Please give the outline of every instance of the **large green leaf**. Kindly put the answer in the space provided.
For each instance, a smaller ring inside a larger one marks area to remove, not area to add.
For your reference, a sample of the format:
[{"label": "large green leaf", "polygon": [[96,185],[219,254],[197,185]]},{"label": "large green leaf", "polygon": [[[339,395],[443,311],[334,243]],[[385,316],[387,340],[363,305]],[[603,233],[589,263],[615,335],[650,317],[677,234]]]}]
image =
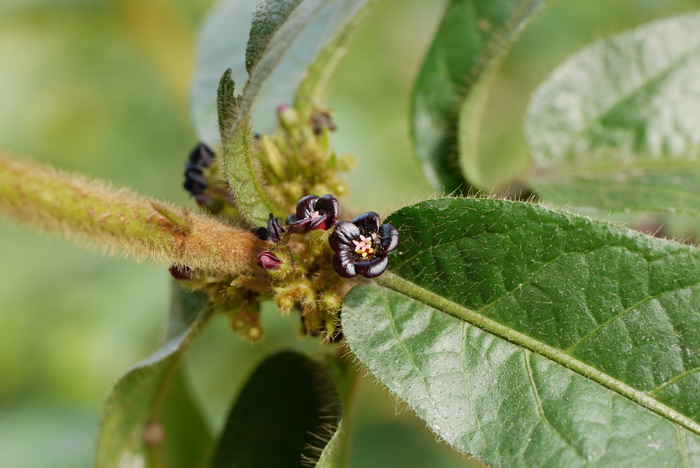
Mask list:
[{"label": "large green leaf", "polygon": [[700,250],[530,204],[494,200],[446,199],[424,202],[398,211],[387,220],[399,228],[403,240],[392,259],[393,271],[376,279],[387,289],[366,285],[350,292],[343,310],[343,329],[352,350],[377,378],[410,404],[435,432],[459,449],[497,466],[579,466],[588,463],[598,466],[694,466],[700,461]]},{"label": "large green leaf", "polygon": [[631,209],[680,211],[700,216],[700,118],[697,109],[700,105],[697,76],[700,72],[700,14],[692,13],[656,22],[593,44],[572,57],[554,72],[535,94],[529,108],[526,124],[526,132],[536,165],[528,180],[542,196],[555,202],[618,211]]},{"label": "large green leaf", "polygon": [[465,177],[473,184],[480,185],[483,181],[479,160],[479,133],[484,106],[491,81],[511,45],[530,20],[545,4],[548,0],[452,0],[449,4],[441,24],[423,64],[413,91],[411,125],[414,144],[425,173],[436,189],[450,192],[465,185]]},{"label": "large green leaf", "polygon": [[100,468],[131,466],[161,466],[190,468],[204,466],[212,441],[209,431],[195,403],[190,396],[179,366],[183,354],[188,345],[197,335],[209,318],[210,310],[205,305],[205,299],[202,295],[188,293],[176,287],[172,302],[171,316],[165,344],[147,359],[136,365],[119,380],[108,398],[104,408],[97,448],[96,466]]},{"label": "large green leaf", "polygon": [[329,373],[325,366],[299,353],[285,351],[267,358],[255,371],[241,392],[230,414],[211,465],[217,468],[234,467],[238,468],[255,467],[295,467],[308,466],[310,461],[316,458],[318,447],[322,447],[328,439],[328,433],[337,425],[340,406]]}]

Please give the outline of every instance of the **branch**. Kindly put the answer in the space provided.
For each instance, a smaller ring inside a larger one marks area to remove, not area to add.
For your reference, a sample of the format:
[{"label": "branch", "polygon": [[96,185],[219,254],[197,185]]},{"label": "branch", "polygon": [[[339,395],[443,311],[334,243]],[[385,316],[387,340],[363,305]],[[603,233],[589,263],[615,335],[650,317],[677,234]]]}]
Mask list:
[{"label": "branch", "polygon": [[10,158],[0,152],[0,215],[43,229],[78,238],[80,243],[103,249],[110,253],[120,253],[141,261],[149,260],[157,263],[182,265],[211,272],[237,275],[253,271],[257,264],[256,255],[265,248],[264,244],[246,229],[225,224],[209,216],[189,212],[171,204],[143,197],[127,189],[115,189],[105,182],[88,180],[85,176],[60,171],[34,163]]}]

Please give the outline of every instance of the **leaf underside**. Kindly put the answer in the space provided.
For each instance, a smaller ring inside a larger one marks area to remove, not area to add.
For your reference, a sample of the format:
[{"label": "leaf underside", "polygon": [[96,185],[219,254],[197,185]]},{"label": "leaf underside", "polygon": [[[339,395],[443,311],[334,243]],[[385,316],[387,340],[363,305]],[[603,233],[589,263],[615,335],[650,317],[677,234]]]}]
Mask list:
[{"label": "leaf underside", "polygon": [[387,220],[401,230],[402,242],[391,260],[393,273],[377,280],[394,291],[369,285],[354,289],[347,297],[343,312],[343,329],[352,350],[377,378],[410,404],[437,434],[459,449],[495,466],[652,466],[691,466],[700,463],[700,320],[700,254],[697,249],[641,235],[628,230],[527,204],[492,200],[448,199],[424,202],[398,211]]},{"label": "leaf underside", "polygon": [[700,14],[693,13],[658,21],[595,43],[573,56],[557,69],[535,93],[529,107],[525,129],[535,164],[528,182],[544,197],[555,202],[615,211],[631,210],[673,210],[700,216],[700,198],[696,189],[700,184],[700,87],[697,77],[700,72]]},{"label": "leaf underside", "polygon": [[483,178],[480,173],[478,154],[480,121],[490,82],[514,40],[536,13],[546,4],[546,0],[508,0],[495,2],[491,0],[451,0],[421,69],[412,94],[411,130],[417,155],[429,180],[436,189],[448,192],[465,187],[465,179],[479,185]]}]

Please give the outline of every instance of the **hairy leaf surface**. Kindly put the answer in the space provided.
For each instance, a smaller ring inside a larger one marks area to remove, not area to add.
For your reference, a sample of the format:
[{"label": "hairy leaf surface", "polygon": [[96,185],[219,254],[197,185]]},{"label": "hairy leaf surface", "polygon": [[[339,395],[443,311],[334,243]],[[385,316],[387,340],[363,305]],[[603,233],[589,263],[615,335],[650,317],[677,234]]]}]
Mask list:
[{"label": "hairy leaf surface", "polygon": [[210,313],[205,306],[204,297],[186,292],[176,287],[172,302],[169,326],[165,343],[147,359],[136,365],[118,381],[104,407],[97,449],[96,466],[100,468],[131,466],[161,466],[190,468],[204,466],[212,441],[209,431],[197,406],[190,396],[180,366],[183,353],[208,320]]},{"label": "hairy leaf surface", "polygon": [[249,118],[245,117],[236,131],[235,127],[240,111],[240,97],[236,96],[230,68],[222,76],[217,94],[217,102],[219,125],[221,133],[223,156],[225,173],[229,182],[229,188],[236,201],[236,205],[241,215],[251,226],[264,226],[270,213],[280,216],[284,215],[283,209],[270,197],[265,189],[265,182],[258,157],[259,151],[250,127]]},{"label": "hairy leaf surface", "polygon": [[536,165],[530,176],[530,182],[541,195],[555,202],[618,211],[630,209],[649,210],[674,210],[700,216],[700,130],[700,81],[696,78],[700,72],[700,14],[693,13],[655,22],[595,43],[575,55],[556,70],[534,95],[528,110],[526,132]]},{"label": "hairy leaf surface", "polygon": [[333,388],[328,370],[323,365],[295,352],[285,351],[267,358],[255,371],[241,392],[230,414],[212,463],[215,468],[235,467],[239,468],[268,466],[273,467],[296,467],[309,466],[309,461],[316,459],[318,447],[323,447],[339,418],[338,396]]},{"label": "hairy leaf surface", "polygon": [[452,0],[449,4],[437,33],[423,64],[413,91],[411,125],[414,144],[425,173],[435,188],[449,192],[465,185],[465,180],[478,185],[482,179],[479,167],[479,131],[482,113],[490,82],[512,43],[529,21],[545,4],[547,0]]},{"label": "hairy leaf surface", "polygon": [[343,314],[343,329],[352,350],[384,384],[409,403],[436,433],[461,450],[497,466],[652,466],[692,466],[700,462],[700,301],[700,252],[696,249],[606,224],[524,203],[468,199],[445,199],[425,202],[400,210],[387,219],[401,231],[402,241],[392,259],[392,272],[376,279],[389,290],[370,285],[354,289],[346,299]]},{"label": "hairy leaf surface", "polygon": [[350,439],[354,408],[354,404],[356,399],[358,374],[353,367],[355,364],[334,357],[326,359],[338,395],[340,406],[340,416],[337,423],[337,428],[319,456],[315,468],[344,468],[349,466]]}]

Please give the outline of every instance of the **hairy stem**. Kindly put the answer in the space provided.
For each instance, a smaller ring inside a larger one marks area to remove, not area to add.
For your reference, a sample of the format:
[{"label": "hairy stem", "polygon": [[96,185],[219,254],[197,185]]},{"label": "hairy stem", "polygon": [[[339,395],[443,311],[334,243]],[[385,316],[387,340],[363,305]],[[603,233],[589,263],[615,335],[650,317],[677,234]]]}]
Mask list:
[{"label": "hairy stem", "polygon": [[237,275],[254,271],[257,262],[256,255],[266,247],[249,230],[225,224],[209,216],[192,213],[167,203],[145,198],[125,189],[116,189],[104,182],[88,180],[85,176],[58,171],[46,166],[10,158],[0,152],[0,215],[43,229],[77,237],[81,243],[100,248],[110,253],[121,253],[140,261],[150,260],[158,263],[184,265],[194,269]]}]

